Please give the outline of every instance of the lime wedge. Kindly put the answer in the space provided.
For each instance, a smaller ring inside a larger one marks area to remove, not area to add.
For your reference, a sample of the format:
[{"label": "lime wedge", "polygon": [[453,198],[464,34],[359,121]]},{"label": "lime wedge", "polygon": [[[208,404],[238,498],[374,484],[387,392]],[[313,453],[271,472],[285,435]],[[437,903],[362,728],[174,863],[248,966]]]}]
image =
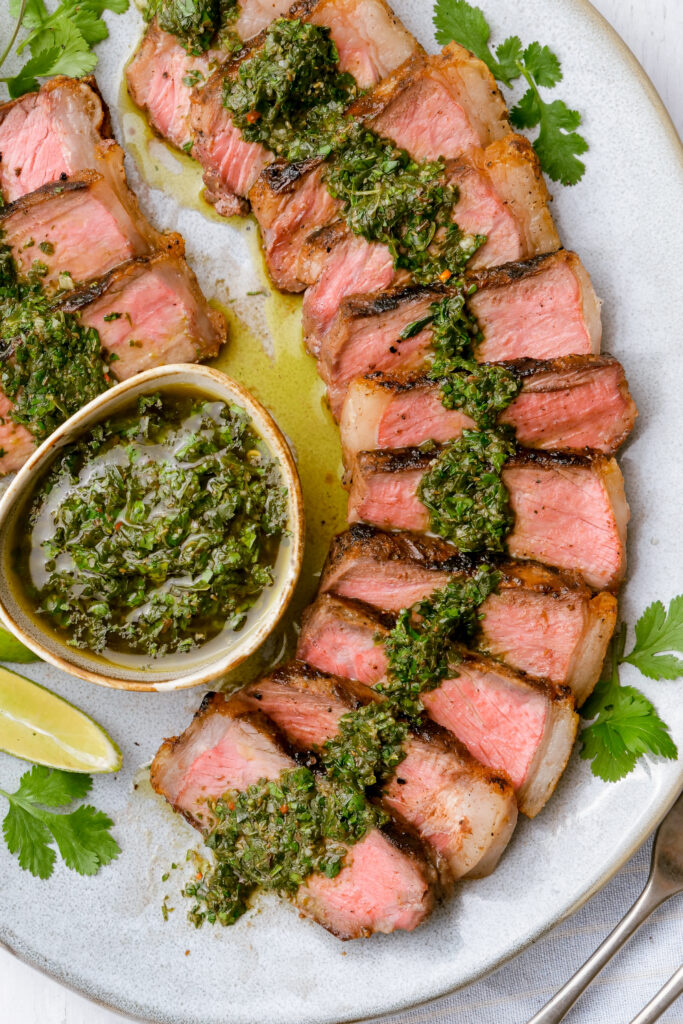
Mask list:
[{"label": "lime wedge", "polygon": [[121,765],[121,752],[103,729],[83,712],[47,689],[5,668],[0,666],[0,750],[29,761],[68,771],[88,773],[116,772]]}]

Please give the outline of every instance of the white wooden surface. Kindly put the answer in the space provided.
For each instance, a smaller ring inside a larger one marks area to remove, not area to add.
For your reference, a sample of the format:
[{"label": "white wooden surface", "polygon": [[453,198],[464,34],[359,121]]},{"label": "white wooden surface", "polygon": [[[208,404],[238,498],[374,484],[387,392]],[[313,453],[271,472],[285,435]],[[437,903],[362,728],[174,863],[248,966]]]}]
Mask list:
[{"label": "white wooden surface", "polygon": [[[594,5],[616,29],[644,67],[667,108],[679,132],[683,135],[683,78],[681,56],[683,45],[683,0],[593,0]],[[0,950],[0,1024],[121,1024],[124,1018],[85,1000],[20,962],[4,950]],[[599,1023],[585,1018],[585,1024]],[[675,907],[678,913],[683,913],[679,904]],[[582,1020],[581,1013],[571,1019]],[[596,946],[602,936],[596,936]],[[683,1009],[679,1020],[683,1021]]]}]

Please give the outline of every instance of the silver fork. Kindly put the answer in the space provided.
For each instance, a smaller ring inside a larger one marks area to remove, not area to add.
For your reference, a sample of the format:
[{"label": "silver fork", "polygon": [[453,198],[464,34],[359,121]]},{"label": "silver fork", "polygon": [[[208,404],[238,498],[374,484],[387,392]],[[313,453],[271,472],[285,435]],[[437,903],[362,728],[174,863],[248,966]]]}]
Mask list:
[{"label": "silver fork", "polygon": [[[601,970],[639,927],[664,901],[683,891],[683,793],[668,813],[658,829],[653,849],[650,875],[643,891],[633,907],[588,960],[551,1000],[530,1020],[527,1024],[558,1024]],[[667,1007],[662,1005],[660,1013]]]}]

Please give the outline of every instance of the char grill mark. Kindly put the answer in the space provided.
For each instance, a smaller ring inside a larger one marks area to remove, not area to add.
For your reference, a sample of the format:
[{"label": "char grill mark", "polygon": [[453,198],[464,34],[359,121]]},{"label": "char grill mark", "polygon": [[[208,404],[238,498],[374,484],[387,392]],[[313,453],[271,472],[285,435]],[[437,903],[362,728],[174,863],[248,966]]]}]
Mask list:
[{"label": "char grill mark", "polygon": [[[576,451],[590,449],[605,454],[613,454],[629,435],[637,414],[620,363],[609,357],[575,356],[552,360],[516,360],[505,364],[521,386],[521,392],[498,418],[499,423],[512,426],[518,443],[533,448]],[[392,376],[377,372],[351,382],[339,419],[346,471],[351,471],[357,454],[363,450],[388,449],[421,444],[430,440],[441,443],[458,438],[463,430],[475,428],[475,422],[461,410],[444,408],[442,397],[442,384],[419,372]]]},{"label": "char grill mark", "polygon": [[[486,235],[487,240],[470,261],[470,267],[491,266],[558,249],[559,240],[547,207],[547,191],[538,170],[536,153],[527,141],[508,134],[483,150],[470,150],[461,160],[446,162],[446,176],[459,190],[459,200],[453,211],[453,218],[465,232]],[[330,384],[324,351],[344,299],[355,294],[402,286],[408,282],[407,272],[395,270],[388,246],[352,235],[349,228],[335,225],[317,231],[308,238],[297,259],[297,277],[308,286],[304,297],[303,310],[305,343],[313,355],[320,356],[320,374]],[[399,329],[392,337],[391,344],[401,334]],[[336,398],[331,397],[334,412]]]},{"label": "char grill mark", "polygon": [[[531,562],[515,562],[500,558],[492,560],[502,579],[497,590],[481,606],[480,632],[474,641],[477,647],[508,663],[512,668],[570,687],[579,706],[587,699],[598,679],[608,643],[616,622],[616,599],[609,593],[592,594],[587,586],[575,578]],[[474,571],[480,559],[454,552],[452,546],[437,538],[408,533],[386,533],[359,523],[333,540],[321,577],[320,594],[332,594],[393,613],[429,598],[433,592],[446,586],[451,579],[465,579]]]},{"label": "char grill mark", "polygon": [[[429,716],[463,743],[472,756],[494,771],[504,772],[516,789],[521,811],[530,816],[537,814],[552,793],[568,759],[576,733],[577,721],[570,689],[523,675],[488,657],[461,648],[451,676],[441,681],[437,687],[422,694],[422,701]],[[388,664],[380,639],[388,634],[383,620],[368,609],[324,594],[310,609],[302,628],[297,655],[323,670],[346,675],[372,687],[384,678]]]},{"label": "char grill mark", "polygon": [[[469,312],[476,316],[484,339],[474,350],[477,361],[508,361],[522,358],[549,359],[598,353],[600,342],[600,306],[585,270],[575,254],[562,251],[522,262],[466,275],[466,283],[477,289],[467,302]],[[411,338],[400,340],[401,333],[408,325],[430,315],[432,305],[454,294],[453,289],[400,286],[383,293],[353,295],[343,299],[319,345],[319,371],[326,384],[332,412],[338,419],[351,382],[372,372],[402,373],[422,370],[433,355],[430,325]]]},{"label": "char grill mark", "polygon": [[[185,733],[164,742],[153,760],[150,776],[153,788],[202,832],[210,830],[212,822],[211,802],[230,789],[244,790],[263,778],[275,779],[295,764],[270,721],[241,694],[228,698],[222,694],[208,694]],[[413,930],[429,915],[435,899],[435,875],[418,848],[375,829],[349,848],[343,868],[334,880],[320,875],[309,876],[297,892],[293,902],[304,913],[341,938],[354,938],[398,929]]]},{"label": "char grill mark", "polygon": [[[583,455],[522,449],[508,460],[502,471],[501,478],[509,493],[514,525],[506,540],[506,550],[511,557],[540,561],[566,571],[577,570],[593,589],[616,589],[623,578],[626,563],[625,534],[629,513],[621,473],[615,460],[595,454]],[[410,448],[384,452],[361,452],[356,459],[354,475],[350,488],[348,517],[350,522],[364,521],[381,528],[426,532],[430,530],[430,515],[417,493],[422,477],[436,458],[420,449]]]},{"label": "char grill mark", "polygon": [[[381,788],[382,803],[398,822],[412,830],[426,844],[445,878],[479,877],[493,869],[511,836],[516,820],[516,804],[512,790],[506,779],[478,764],[444,731],[428,727],[422,734],[409,737],[404,744],[404,757],[393,776]],[[248,687],[245,692],[297,748],[302,750],[319,749],[336,735],[343,715],[377,699],[373,691],[362,684],[314,670],[304,662],[292,662]]]}]

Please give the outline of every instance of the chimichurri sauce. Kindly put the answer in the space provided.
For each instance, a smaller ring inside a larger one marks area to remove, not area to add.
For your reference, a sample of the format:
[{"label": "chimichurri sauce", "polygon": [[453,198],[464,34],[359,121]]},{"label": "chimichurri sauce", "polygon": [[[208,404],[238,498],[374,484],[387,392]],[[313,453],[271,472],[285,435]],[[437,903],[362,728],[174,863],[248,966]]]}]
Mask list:
[{"label": "chimichurri sauce", "polygon": [[116,652],[152,657],[187,652],[227,630],[239,631],[260,594],[273,583],[273,566],[286,524],[286,494],[280,470],[242,408],[180,391],[141,397],[136,404],[93,428],[87,436],[64,449],[36,491],[28,510],[28,529],[18,545],[16,576],[22,582],[32,606],[70,645],[115,657]]}]

